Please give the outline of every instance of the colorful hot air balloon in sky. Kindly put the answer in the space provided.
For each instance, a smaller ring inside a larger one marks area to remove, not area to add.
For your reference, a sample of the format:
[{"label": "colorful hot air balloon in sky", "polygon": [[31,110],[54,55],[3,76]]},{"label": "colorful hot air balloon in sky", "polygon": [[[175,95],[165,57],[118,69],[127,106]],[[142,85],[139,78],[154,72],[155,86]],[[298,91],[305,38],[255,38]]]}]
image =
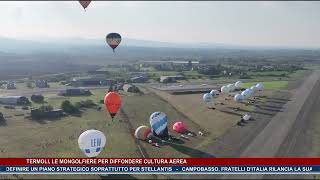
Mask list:
[{"label": "colorful hot air balloon in sky", "polygon": [[121,42],[121,35],[117,33],[109,33],[106,37],[106,41],[108,44],[113,50],[114,53],[116,51],[114,51]]},{"label": "colorful hot air balloon in sky", "polygon": [[166,114],[162,112],[155,112],[151,114],[150,119],[150,123],[152,131],[155,135],[159,137],[164,138],[168,136],[168,130],[167,126],[168,122],[168,118]]},{"label": "colorful hot air balloon in sky", "polygon": [[137,139],[144,140],[148,139],[152,134],[151,132],[151,128],[148,127],[143,125],[143,126],[138,127],[135,131],[135,134],[134,134]]},{"label": "colorful hot air balloon in sky", "polygon": [[91,0],[89,1],[79,1],[79,2],[82,6],[85,10],[89,5],[91,2]]},{"label": "colorful hot air balloon in sky", "polygon": [[106,108],[110,114],[112,118],[113,119],[116,114],[119,110],[121,106],[121,100],[120,95],[116,92],[110,92],[106,94],[104,98],[104,103],[106,107]]},{"label": "colorful hot air balloon in sky", "polygon": [[106,144],[106,138],[104,134],[100,131],[92,129],[84,132],[79,136],[78,141],[79,147],[84,154],[88,157],[94,157],[98,156],[105,146]]}]

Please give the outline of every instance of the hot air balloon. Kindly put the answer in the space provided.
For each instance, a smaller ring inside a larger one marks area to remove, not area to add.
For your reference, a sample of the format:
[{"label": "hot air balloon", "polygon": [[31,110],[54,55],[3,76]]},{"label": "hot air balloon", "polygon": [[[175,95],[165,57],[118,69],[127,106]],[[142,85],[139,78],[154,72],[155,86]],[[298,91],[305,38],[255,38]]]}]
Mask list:
[{"label": "hot air balloon", "polygon": [[135,132],[135,134],[134,134],[137,139],[143,140],[147,140],[152,135],[151,128],[148,127],[143,125],[143,126],[138,127]]},{"label": "hot air balloon", "polygon": [[179,133],[185,133],[187,130],[186,125],[182,122],[179,121],[179,122],[174,123],[173,128],[173,130]]},{"label": "hot air balloon", "polygon": [[119,94],[115,92],[110,92],[106,94],[104,98],[104,103],[106,107],[106,108],[110,114],[112,118],[113,119],[116,114],[119,110],[121,106],[121,99]]},{"label": "hot air balloon", "polygon": [[221,92],[224,93],[229,93],[229,88],[226,86],[222,86],[221,88]]},{"label": "hot air balloon", "polygon": [[161,138],[162,139],[168,139],[169,136],[168,131],[167,125],[168,123],[168,118],[166,114],[162,112],[153,112],[150,117],[150,121],[151,129],[154,135]]},{"label": "hot air balloon", "polygon": [[247,114],[246,113],[243,117],[243,120],[246,121],[250,120],[251,118],[251,116]]},{"label": "hot air balloon", "polygon": [[228,84],[227,87],[229,90],[229,92],[231,92],[235,90],[235,85],[233,84]]},{"label": "hot air balloon", "polygon": [[245,92],[244,90],[241,94],[243,97],[243,99],[248,99],[250,96],[250,92],[249,92],[245,90]]},{"label": "hot air balloon", "polygon": [[100,131],[92,129],[84,132],[79,136],[78,141],[79,147],[84,154],[88,157],[94,157],[98,156],[105,146],[106,144],[106,138],[104,134]]},{"label": "hot air balloon", "polygon": [[214,97],[218,95],[219,93],[219,91],[217,90],[212,90],[210,93],[212,97]]},{"label": "hot air balloon", "polygon": [[238,89],[242,88],[243,84],[241,81],[237,81],[235,84],[235,87]]},{"label": "hot air balloon", "polygon": [[81,4],[84,9],[84,10],[88,7],[91,2],[91,0],[89,1],[79,1],[80,5]]},{"label": "hot air balloon", "polygon": [[120,43],[121,42],[121,38],[120,34],[116,33],[109,33],[106,37],[106,41],[111,48],[113,49],[113,52],[116,52],[114,51]]},{"label": "hot air balloon", "polygon": [[255,92],[259,89],[255,86],[251,86],[250,89],[254,92]]},{"label": "hot air balloon", "polygon": [[256,86],[259,91],[261,91],[265,88],[264,87],[263,83],[258,83]]},{"label": "hot air balloon", "polygon": [[209,93],[205,93],[203,96],[203,100],[207,105],[208,108],[212,108],[212,95]]},{"label": "hot air balloon", "polygon": [[239,94],[237,94],[234,96],[234,100],[237,102],[241,102],[244,98],[243,95]]}]

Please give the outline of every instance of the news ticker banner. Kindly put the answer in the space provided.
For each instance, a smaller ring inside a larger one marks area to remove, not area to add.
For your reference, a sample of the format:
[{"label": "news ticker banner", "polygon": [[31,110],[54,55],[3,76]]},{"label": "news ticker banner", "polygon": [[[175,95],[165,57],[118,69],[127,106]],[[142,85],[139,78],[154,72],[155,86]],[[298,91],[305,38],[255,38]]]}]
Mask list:
[{"label": "news ticker banner", "polygon": [[249,173],[256,174],[320,174],[320,158],[0,158],[0,173],[3,174],[82,174],[232,174],[247,174]]}]

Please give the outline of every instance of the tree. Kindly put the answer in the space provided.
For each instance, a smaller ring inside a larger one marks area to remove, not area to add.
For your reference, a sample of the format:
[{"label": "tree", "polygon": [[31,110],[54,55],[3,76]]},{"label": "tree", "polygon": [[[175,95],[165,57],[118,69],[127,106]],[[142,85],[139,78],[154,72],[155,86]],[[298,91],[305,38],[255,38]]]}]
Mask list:
[{"label": "tree", "polygon": [[44,100],[44,96],[40,95],[32,95],[31,98],[32,101],[38,103],[42,103]]},{"label": "tree", "polygon": [[74,106],[70,101],[66,100],[64,101],[63,101],[61,105],[61,109],[65,112],[71,114],[79,112],[79,109]]}]

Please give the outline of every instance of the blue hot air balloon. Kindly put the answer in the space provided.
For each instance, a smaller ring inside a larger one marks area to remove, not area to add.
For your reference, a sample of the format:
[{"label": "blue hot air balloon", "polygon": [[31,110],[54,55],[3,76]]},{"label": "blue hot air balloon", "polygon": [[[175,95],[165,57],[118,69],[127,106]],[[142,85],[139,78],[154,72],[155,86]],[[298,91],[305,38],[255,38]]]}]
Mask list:
[{"label": "blue hot air balloon", "polygon": [[168,130],[167,126],[168,122],[168,118],[166,114],[162,112],[155,112],[151,114],[150,119],[150,123],[151,129],[154,135],[159,137],[164,138],[168,137]]}]

